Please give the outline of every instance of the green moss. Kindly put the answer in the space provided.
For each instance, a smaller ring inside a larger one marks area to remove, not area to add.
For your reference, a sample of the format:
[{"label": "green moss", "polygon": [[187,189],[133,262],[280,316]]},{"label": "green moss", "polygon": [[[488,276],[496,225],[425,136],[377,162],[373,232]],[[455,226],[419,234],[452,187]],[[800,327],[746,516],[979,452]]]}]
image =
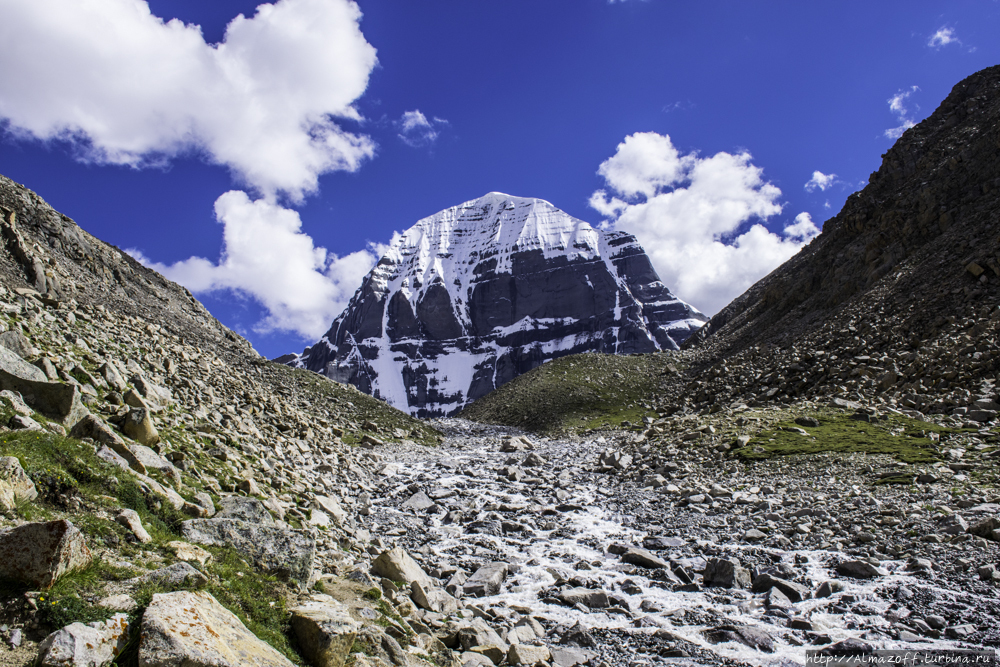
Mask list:
[{"label": "green moss", "polygon": [[[841,413],[815,415],[820,423],[818,427],[802,427],[792,422],[781,422],[751,439],[747,446],[736,451],[734,455],[747,461],[768,459],[778,456],[832,452],[879,454],[888,454],[905,463],[928,464],[939,460],[937,445],[925,435],[932,432],[944,437],[960,431],[895,415],[875,424],[853,420]],[[806,430],[807,436],[791,429]],[[888,484],[897,482],[883,481]]]}]

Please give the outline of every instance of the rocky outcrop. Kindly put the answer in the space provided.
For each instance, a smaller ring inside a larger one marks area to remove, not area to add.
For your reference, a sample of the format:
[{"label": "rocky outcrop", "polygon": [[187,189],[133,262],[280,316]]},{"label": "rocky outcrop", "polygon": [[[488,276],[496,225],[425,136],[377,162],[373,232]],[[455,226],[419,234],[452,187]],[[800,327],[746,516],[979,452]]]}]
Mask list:
[{"label": "rocky outcrop", "polygon": [[296,357],[281,357],[282,362],[312,370],[352,385],[401,409],[422,417],[451,414],[515,377],[553,358],[589,351],[623,354],[678,348],[707,318],[674,296],[660,280],[636,238],[622,232],[602,232],[540,200],[492,193],[424,219],[398,237],[321,341]]}]

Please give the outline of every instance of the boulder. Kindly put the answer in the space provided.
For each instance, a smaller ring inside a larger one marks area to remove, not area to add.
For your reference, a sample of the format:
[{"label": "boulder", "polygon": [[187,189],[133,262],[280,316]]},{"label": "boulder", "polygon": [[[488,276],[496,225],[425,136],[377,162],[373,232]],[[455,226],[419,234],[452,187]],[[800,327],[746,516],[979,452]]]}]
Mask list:
[{"label": "boulder", "polygon": [[1000,527],[1000,518],[996,517],[987,517],[975,523],[967,529],[967,533],[988,539],[995,539],[994,534]]},{"label": "boulder", "polygon": [[0,533],[0,577],[25,583],[43,590],[49,589],[60,577],[69,572],[87,567],[92,562],[92,557],[81,532],[70,522],[65,519],[42,523],[27,523]]},{"label": "boulder", "polygon": [[182,534],[188,541],[198,544],[213,546],[230,546],[251,560],[255,566],[284,580],[291,580],[306,584],[310,580],[316,551],[315,539],[306,532],[234,519],[218,518],[210,519],[194,519],[182,522]]},{"label": "boulder", "polygon": [[73,623],[47,636],[40,644],[36,666],[41,667],[99,667],[110,664],[122,652],[129,638],[127,615],[120,613],[103,622],[94,622],[89,624]]},{"label": "boulder", "polygon": [[351,618],[349,608],[327,595],[314,595],[310,600],[290,610],[291,616],[290,623],[304,657],[315,667],[342,667],[352,647],[360,625]]},{"label": "boulder", "polygon": [[559,598],[565,605],[574,606],[578,603],[590,608],[607,608],[610,604],[607,592],[601,589],[590,589],[582,587],[576,587],[565,590],[559,594]]},{"label": "boulder", "polygon": [[347,518],[347,514],[342,508],[338,501],[331,497],[320,495],[316,495],[316,502],[320,509],[330,516],[337,525],[344,525]]},{"label": "boulder", "polygon": [[21,396],[17,393],[8,390],[0,391],[0,399],[5,403],[9,404],[16,414],[29,417],[32,416],[33,412],[24,402]]},{"label": "boulder", "polygon": [[133,407],[129,410],[121,427],[124,434],[142,445],[151,446],[160,442],[160,436],[152,421],[149,411],[145,409]]},{"label": "boulder", "polygon": [[549,649],[544,646],[534,646],[522,644],[512,644],[507,653],[507,660],[510,665],[535,665],[539,663],[546,663],[552,658]]},{"label": "boulder", "polygon": [[169,389],[156,384],[149,380],[142,373],[137,373],[131,377],[131,382],[137,392],[141,395],[148,406],[154,408],[166,406],[174,401],[172,394]]},{"label": "boulder", "polygon": [[780,590],[789,600],[796,603],[801,601],[810,597],[810,591],[806,586],[779,578],[763,573],[754,578],[752,584],[752,592],[757,593],[761,593],[766,592],[773,588]]},{"label": "boulder", "polygon": [[6,426],[12,430],[42,431],[43,429],[40,424],[30,417],[19,415],[13,415]]},{"label": "boulder", "polygon": [[0,345],[25,360],[37,354],[37,352],[28,339],[19,331],[15,330],[0,332]]},{"label": "boulder", "polygon": [[416,581],[420,583],[425,589],[434,588],[434,582],[410,556],[405,550],[398,546],[379,555],[372,563],[371,570],[373,574],[395,581],[403,582],[409,585]]},{"label": "boulder", "polygon": [[38,497],[37,491],[32,481],[22,468],[18,459],[14,457],[0,457],[0,509],[7,510],[13,509],[18,501],[31,501]]},{"label": "boulder", "polygon": [[476,617],[469,624],[459,628],[455,636],[456,645],[466,652],[477,646],[486,646],[490,645],[502,647],[505,652],[508,646],[496,632],[493,628],[488,625],[482,618]]},{"label": "boulder", "polygon": [[866,561],[855,560],[853,561],[846,561],[838,564],[835,569],[840,575],[852,578],[863,579],[879,577],[885,574],[885,573]]},{"label": "boulder", "polygon": [[69,436],[77,439],[89,438],[100,444],[105,445],[125,461],[132,470],[144,475],[147,471],[145,466],[136,455],[126,444],[123,439],[96,415],[88,414],[77,422],[70,431]]},{"label": "boulder", "polygon": [[705,637],[711,643],[715,644],[734,641],[763,652],[770,653],[774,651],[773,639],[763,630],[755,627],[739,625],[723,625],[705,631]]},{"label": "boulder", "polygon": [[746,589],[750,584],[750,573],[735,559],[710,559],[706,565],[703,577],[705,587],[716,587]]},{"label": "boulder", "polygon": [[203,567],[211,561],[213,557],[211,553],[195,545],[180,541],[170,541],[166,546],[172,550],[178,560],[189,562],[196,562]]},{"label": "boulder", "polygon": [[275,649],[252,634],[235,615],[220,605],[209,593],[202,591],[155,594],[143,616],[140,632],[138,667],[292,667],[292,663]]},{"label": "boulder", "polygon": [[46,417],[70,428],[86,415],[88,411],[81,401],[81,392],[76,385],[51,382],[39,368],[24,361],[19,356],[0,346],[0,389],[19,393],[26,404]]},{"label": "boulder", "polygon": [[457,600],[446,592],[434,587],[430,588],[426,588],[418,581],[413,581],[410,586],[410,596],[412,600],[417,606],[430,611],[447,614],[456,612],[458,608]]},{"label": "boulder", "polygon": [[415,512],[423,512],[436,507],[436,503],[432,500],[422,491],[418,491],[402,504],[402,509],[409,509]]},{"label": "boulder", "polygon": [[625,552],[620,555],[620,558],[623,562],[650,569],[670,569],[670,564],[666,561],[654,555],[647,550],[636,547],[628,547]]},{"label": "boulder", "polygon": [[140,543],[149,543],[153,539],[142,525],[141,520],[137,512],[131,509],[122,509],[115,518],[116,522],[125,527],[133,534]]},{"label": "boulder", "polygon": [[23,380],[38,382],[47,382],[48,379],[42,370],[26,361],[19,355],[15,352],[7,347],[0,344],[0,377],[6,375]]},{"label": "boulder", "polygon": [[501,562],[492,562],[479,568],[463,585],[463,590],[465,594],[479,597],[493,595],[499,592],[501,585],[506,578],[509,570],[508,564]]},{"label": "boulder", "polygon": [[127,384],[122,375],[114,365],[106,362],[102,366],[98,368],[98,375],[103,378],[108,385],[115,390],[121,392],[126,390]]}]

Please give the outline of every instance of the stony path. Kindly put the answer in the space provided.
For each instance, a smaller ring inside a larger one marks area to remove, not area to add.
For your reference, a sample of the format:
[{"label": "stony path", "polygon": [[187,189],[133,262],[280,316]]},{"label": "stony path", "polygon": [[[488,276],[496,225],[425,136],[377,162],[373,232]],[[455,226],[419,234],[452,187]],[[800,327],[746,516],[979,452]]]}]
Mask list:
[{"label": "stony path", "polygon": [[[931,563],[925,572],[903,557],[873,560],[855,552],[812,548],[806,540],[779,548],[748,540],[746,532],[782,501],[742,501],[731,493],[708,505],[677,501],[677,496],[642,487],[640,475],[595,473],[602,451],[624,446],[599,439],[524,440],[518,432],[451,419],[434,423],[448,436],[439,448],[383,450],[382,482],[373,495],[368,528],[386,545],[403,545],[430,573],[464,599],[466,617],[484,617],[506,642],[520,642],[528,623],[552,650],[555,665],[593,659],[593,664],[633,665],[804,664],[806,650],[855,639],[875,648],[915,648],[996,645],[997,588],[966,586]],[[491,562],[506,564],[507,574],[498,591],[477,598],[462,588],[465,578]],[[714,473],[726,488],[747,488],[775,471],[743,472],[731,469],[691,471],[706,483]],[[837,573],[837,564],[846,562],[871,569],[872,578],[854,578]],[[426,611],[423,621],[438,628],[443,618]]]}]

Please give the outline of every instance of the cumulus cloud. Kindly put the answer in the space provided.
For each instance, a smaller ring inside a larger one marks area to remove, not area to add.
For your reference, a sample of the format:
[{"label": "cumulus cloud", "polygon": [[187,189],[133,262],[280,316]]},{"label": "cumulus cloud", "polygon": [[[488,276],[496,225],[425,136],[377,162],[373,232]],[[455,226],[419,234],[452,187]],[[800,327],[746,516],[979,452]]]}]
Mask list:
[{"label": "cumulus cloud", "polygon": [[615,155],[601,164],[598,171],[609,188],[593,193],[589,204],[608,219],[608,226],[634,234],[647,252],[660,277],[675,294],[711,315],[791,256],[820,232],[807,213],[802,213],[778,235],[759,223],[780,213],[780,189],[764,180],[762,170],[752,164],[749,152],[734,154],[723,152],[703,158],[695,154],[682,155],[667,136],[650,132],[630,135],[617,148]]},{"label": "cumulus cloud", "polygon": [[836,174],[824,174],[818,170],[813,172],[812,176],[808,182],[804,185],[805,191],[812,192],[816,190],[824,191],[833,186],[837,180]]},{"label": "cumulus cloud", "polygon": [[961,45],[962,43],[957,37],[953,29],[947,26],[943,26],[931,35],[927,43],[928,47],[939,49],[953,43]]},{"label": "cumulus cloud", "polygon": [[254,17],[237,16],[228,26],[221,44],[207,44],[198,26],[156,18],[144,0],[0,0],[0,62],[0,114],[14,134],[45,140],[73,141],[82,160],[141,167],[183,154],[197,154],[214,163],[227,166],[240,180],[270,199],[283,192],[296,200],[316,190],[319,175],[336,170],[354,170],[375,151],[371,138],[343,130],[336,120],[361,120],[353,104],[365,90],[376,61],[375,49],[364,39],[359,26],[361,12],[353,0],[283,0],[259,6]]},{"label": "cumulus cloud", "polygon": [[349,299],[387,247],[377,245],[340,257],[321,247],[315,247],[312,239],[302,231],[299,213],[263,200],[252,201],[243,191],[229,191],[215,202],[215,217],[223,226],[223,250],[217,263],[203,257],[194,257],[169,265],[153,262],[139,250],[128,250],[137,260],[196,293],[233,290],[253,296],[269,311],[268,316],[254,327],[259,334],[276,331],[293,332],[308,340],[317,340],[346,306]]},{"label": "cumulus cloud", "polygon": [[439,127],[449,124],[446,120],[435,117],[429,119],[419,110],[405,111],[396,125],[399,131],[398,135],[403,142],[412,147],[419,147],[426,146],[435,142],[439,135]]},{"label": "cumulus cloud", "polygon": [[913,93],[920,89],[916,86],[912,86],[907,90],[901,90],[887,101],[891,112],[896,116],[899,123],[897,127],[888,129],[884,131],[884,136],[891,139],[897,139],[908,129],[912,127],[916,124],[911,115],[911,111],[908,107],[908,100]]}]

